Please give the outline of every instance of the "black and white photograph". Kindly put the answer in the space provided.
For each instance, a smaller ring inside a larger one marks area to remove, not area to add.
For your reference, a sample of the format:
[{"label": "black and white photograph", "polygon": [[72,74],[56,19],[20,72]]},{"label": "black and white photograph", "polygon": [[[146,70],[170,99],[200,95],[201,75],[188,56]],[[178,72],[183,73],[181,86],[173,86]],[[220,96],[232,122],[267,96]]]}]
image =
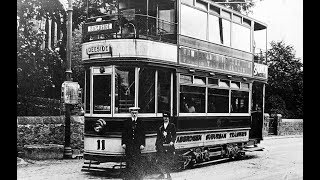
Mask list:
[{"label": "black and white photograph", "polygon": [[89,179],[104,180],[299,180],[304,179],[303,154],[304,85],[303,80],[303,0],[17,0],[17,97],[16,102],[17,126],[17,180],[85,180]]}]

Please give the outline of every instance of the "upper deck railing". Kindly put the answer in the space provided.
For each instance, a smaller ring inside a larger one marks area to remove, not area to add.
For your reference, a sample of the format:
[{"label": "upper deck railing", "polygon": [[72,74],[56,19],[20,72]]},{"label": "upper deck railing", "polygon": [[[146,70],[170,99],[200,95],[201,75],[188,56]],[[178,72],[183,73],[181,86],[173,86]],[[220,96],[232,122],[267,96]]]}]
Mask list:
[{"label": "upper deck railing", "polygon": [[165,21],[155,17],[141,14],[131,14],[129,15],[117,15],[96,17],[90,21],[90,19],[84,24],[83,33],[83,42],[112,39],[144,39],[172,43],[177,44],[177,24],[172,22]]}]

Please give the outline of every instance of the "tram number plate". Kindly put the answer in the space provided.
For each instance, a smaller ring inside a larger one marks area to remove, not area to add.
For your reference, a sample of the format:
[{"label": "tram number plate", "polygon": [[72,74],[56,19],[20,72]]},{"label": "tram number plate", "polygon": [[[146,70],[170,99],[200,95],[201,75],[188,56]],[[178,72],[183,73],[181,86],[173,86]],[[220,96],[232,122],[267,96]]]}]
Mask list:
[{"label": "tram number plate", "polygon": [[105,140],[97,140],[97,150],[105,150]]}]

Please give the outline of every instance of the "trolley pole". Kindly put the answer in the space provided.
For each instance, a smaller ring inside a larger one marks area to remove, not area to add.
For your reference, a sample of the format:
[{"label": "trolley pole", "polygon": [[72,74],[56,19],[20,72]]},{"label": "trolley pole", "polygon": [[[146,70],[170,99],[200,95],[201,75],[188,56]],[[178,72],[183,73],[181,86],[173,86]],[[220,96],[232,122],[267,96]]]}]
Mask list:
[{"label": "trolley pole", "polygon": [[[67,46],[66,68],[66,81],[72,81],[72,77],[71,62],[71,52],[72,42],[71,44],[72,36],[72,14],[73,10],[72,5],[72,0],[68,0],[68,7],[67,11],[68,15],[67,24]],[[73,105],[66,103],[65,104],[65,132],[64,147],[64,151],[63,158],[66,159],[71,159],[72,157],[72,150],[70,144],[70,134],[71,136],[70,130],[70,126],[71,106]]]}]

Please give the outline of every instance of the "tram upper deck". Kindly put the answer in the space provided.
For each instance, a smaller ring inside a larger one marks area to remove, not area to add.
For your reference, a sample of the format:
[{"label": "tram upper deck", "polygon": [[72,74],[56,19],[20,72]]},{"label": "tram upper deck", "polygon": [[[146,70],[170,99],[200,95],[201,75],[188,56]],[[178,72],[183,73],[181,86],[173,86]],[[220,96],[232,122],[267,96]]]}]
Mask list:
[{"label": "tram upper deck", "polygon": [[[244,15],[208,0],[180,0],[176,1],[168,0],[104,0],[94,6],[89,3],[88,8],[88,20],[83,26],[83,49],[82,58],[84,63],[96,62],[102,59],[115,59],[138,58],[138,60],[148,59],[157,62],[166,63],[218,72],[224,72],[241,76],[252,77],[264,81],[267,79],[266,58],[266,48],[267,26],[263,23]],[[253,68],[258,69],[259,72],[255,72]]]}]

